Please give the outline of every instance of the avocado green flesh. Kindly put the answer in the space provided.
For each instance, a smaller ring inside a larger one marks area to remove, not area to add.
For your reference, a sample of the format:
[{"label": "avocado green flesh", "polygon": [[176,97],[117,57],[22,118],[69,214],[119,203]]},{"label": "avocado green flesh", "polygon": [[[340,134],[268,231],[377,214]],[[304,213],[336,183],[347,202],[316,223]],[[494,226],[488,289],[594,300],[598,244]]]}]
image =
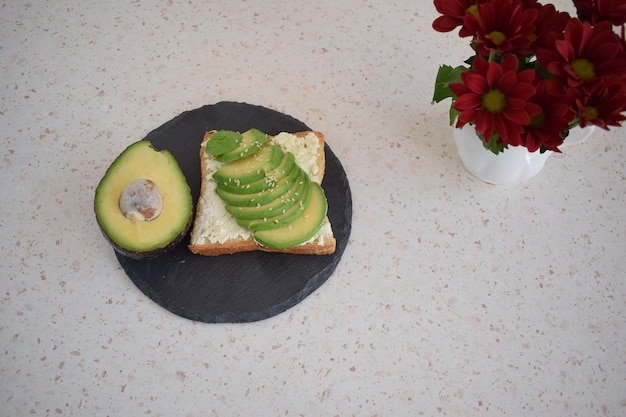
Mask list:
[{"label": "avocado green flesh", "polygon": [[242,139],[238,146],[233,150],[216,156],[217,161],[224,163],[234,161],[243,158],[256,152],[264,145],[268,136],[256,129],[250,129],[242,134]]},{"label": "avocado green flesh", "polygon": [[281,210],[272,216],[256,219],[248,220],[238,219],[238,224],[245,228],[253,231],[264,230],[269,230],[279,228],[287,225],[291,223],[304,213],[310,202],[312,195],[312,188],[310,179],[307,177],[304,182],[303,180],[304,188],[301,194],[295,203],[287,209]]},{"label": "avocado green flesh", "polygon": [[273,186],[256,193],[244,194],[237,194],[226,191],[218,187],[216,191],[225,203],[229,205],[244,206],[248,207],[261,205],[269,203],[290,189],[298,174],[299,170],[295,169],[298,165],[293,164],[290,172],[278,180],[276,182]]},{"label": "avocado green flesh", "polygon": [[225,153],[232,151],[238,147],[242,139],[242,135],[237,132],[225,130],[220,130],[213,134],[205,146],[205,152],[216,157]]},{"label": "avocado green flesh", "polygon": [[247,206],[226,205],[226,211],[239,220],[250,220],[261,219],[274,216],[293,206],[300,198],[305,188],[308,177],[298,166],[297,168],[299,172],[298,176],[294,181],[290,189],[272,201],[263,205]]},{"label": "avocado green flesh", "polygon": [[285,155],[281,149],[275,145],[263,148],[254,154],[227,164],[225,164],[216,171],[213,176],[218,186],[226,191],[237,193],[250,193],[256,191],[250,188],[250,183],[258,182],[265,178],[267,172],[270,172],[280,165]]},{"label": "avocado green flesh", "polygon": [[277,249],[286,249],[303,243],[310,239],[319,231],[323,224],[327,213],[327,201],[323,191],[317,183],[311,182],[312,190],[310,202],[302,214],[294,221],[290,224],[276,229],[259,231],[254,232],[254,237],[256,241],[263,245]]},{"label": "avocado green flesh", "polygon": [[273,168],[266,171],[263,169],[263,177],[251,182],[247,182],[235,181],[227,179],[221,182],[217,182],[217,186],[221,189],[230,193],[243,195],[248,194],[259,193],[273,187],[286,175],[290,174],[296,165],[294,155],[290,153],[283,153],[281,149],[281,160]]},{"label": "avocado green flesh", "polygon": [[[149,141],[139,141],[131,145],[118,156],[107,170],[96,189],[94,201],[94,210],[99,227],[117,252],[136,259],[155,257],[169,249],[179,241],[187,232],[191,224],[193,209],[191,192],[184,175],[173,155],[168,151],[155,151]],[[149,221],[131,220],[124,215],[119,206],[119,199],[127,185],[138,179],[148,179],[157,185],[163,197],[163,209],[159,216]]]}]

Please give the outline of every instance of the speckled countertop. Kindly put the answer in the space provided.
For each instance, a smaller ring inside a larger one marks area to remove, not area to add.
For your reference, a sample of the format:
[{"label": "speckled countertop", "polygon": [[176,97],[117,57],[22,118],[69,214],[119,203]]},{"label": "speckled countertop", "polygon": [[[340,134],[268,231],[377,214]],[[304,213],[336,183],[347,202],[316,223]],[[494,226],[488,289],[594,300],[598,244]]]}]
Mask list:
[{"label": "speckled countertop", "polygon": [[[462,168],[446,120],[447,104],[431,106],[432,84],[439,63],[458,63],[467,57],[468,46],[454,35],[434,34],[430,25],[436,14],[430,2],[347,1],[296,2],[274,1],[31,1],[0,4],[1,95],[0,226],[0,415],[5,416],[505,416],[626,416],[626,195],[624,130],[597,131],[591,139],[549,159],[540,176],[516,185],[491,186],[474,179]],[[132,284],[99,231],[93,213],[93,191],[109,164],[126,146],[182,112],[224,100],[247,102],[282,111],[325,133],[330,146],[343,163],[352,187],[354,210],[352,235],[342,260],[332,277],[306,300],[276,317],[249,324],[204,324],[180,318],[158,306]]]}]

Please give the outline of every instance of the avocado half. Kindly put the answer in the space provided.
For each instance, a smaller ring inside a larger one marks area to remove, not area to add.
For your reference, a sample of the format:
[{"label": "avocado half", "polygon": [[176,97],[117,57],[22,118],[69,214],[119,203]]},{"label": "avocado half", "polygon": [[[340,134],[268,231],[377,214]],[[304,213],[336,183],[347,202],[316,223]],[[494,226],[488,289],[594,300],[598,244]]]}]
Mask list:
[{"label": "avocado half", "polygon": [[154,258],[176,246],[186,235],[192,222],[193,208],[191,190],[181,169],[173,155],[168,150],[156,151],[148,140],[144,140],[133,143],[118,156],[107,170],[95,191],[94,209],[98,224],[104,235],[118,253],[134,259]]}]

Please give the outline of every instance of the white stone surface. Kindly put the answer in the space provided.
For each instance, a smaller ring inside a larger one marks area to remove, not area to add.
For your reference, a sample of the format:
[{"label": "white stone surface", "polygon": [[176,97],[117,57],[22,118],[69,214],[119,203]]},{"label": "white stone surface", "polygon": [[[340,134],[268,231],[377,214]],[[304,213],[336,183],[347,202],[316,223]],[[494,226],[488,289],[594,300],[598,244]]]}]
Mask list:
[{"label": "white stone surface", "polygon": [[[540,175],[519,185],[493,186],[475,180],[461,166],[447,122],[447,104],[431,106],[432,85],[439,63],[458,64],[468,56],[468,45],[454,34],[437,34],[430,28],[436,13],[430,1],[328,1],[311,2],[218,0],[201,2],[141,0],[123,1],[8,1],[0,5],[0,114],[2,153],[0,161],[0,414],[4,416],[512,416],[622,416],[626,414],[626,207],[625,130],[597,131],[591,139],[551,158]],[[129,144],[183,111],[224,100],[242,101],[284,111],[323,133],[349,175],[354,201],[353,231],[342,262],[328,282],[302,303],[274,318],[246,325],[208,325],[179,318],[150,301],[128,279],[98,229],[93,213],[93,191],[111,161]]]}]

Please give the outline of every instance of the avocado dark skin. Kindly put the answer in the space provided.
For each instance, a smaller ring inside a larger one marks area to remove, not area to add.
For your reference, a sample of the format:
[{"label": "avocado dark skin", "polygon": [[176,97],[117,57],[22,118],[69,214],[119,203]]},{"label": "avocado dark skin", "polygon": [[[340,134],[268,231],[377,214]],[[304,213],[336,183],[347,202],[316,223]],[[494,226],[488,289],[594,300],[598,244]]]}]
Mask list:
[{"label": "avocado dark skin", "polygon": [[99,228],[103,235],[116,252],[122,255],[122,256],[137,260],[152,259],[156,258],[163,254],[172,250],[186,237],[192,224],[193,213],[184,229],[175,239],[168,244],[166,246],[149,251],[139,252],[126,249],[115,243],[98,223]]}]

